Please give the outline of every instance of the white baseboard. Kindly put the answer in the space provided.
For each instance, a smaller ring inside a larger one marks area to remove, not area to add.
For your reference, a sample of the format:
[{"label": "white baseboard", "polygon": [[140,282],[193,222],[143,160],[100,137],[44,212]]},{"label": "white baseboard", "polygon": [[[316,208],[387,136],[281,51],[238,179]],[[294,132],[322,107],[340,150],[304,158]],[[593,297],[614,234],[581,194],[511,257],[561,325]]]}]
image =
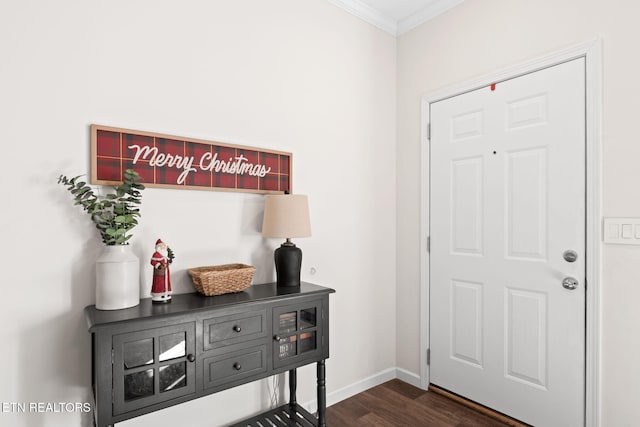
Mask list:
[{"label": "white baseboard", "polygon": [[[420,387],[420,376],[400,368],[389,368],[378,373],[347,386],[327,394],[327,407],[388,381],[394,379],[398,379],[416,387]],[[316,412],[318,403],[314,400],[301,405],[312,414]]]},{"label": "white baseboard", "polygon": [[401,368],[396,368],[396,378],[400,380],[421,389],[421,380],[419,375],[408,371]]}]

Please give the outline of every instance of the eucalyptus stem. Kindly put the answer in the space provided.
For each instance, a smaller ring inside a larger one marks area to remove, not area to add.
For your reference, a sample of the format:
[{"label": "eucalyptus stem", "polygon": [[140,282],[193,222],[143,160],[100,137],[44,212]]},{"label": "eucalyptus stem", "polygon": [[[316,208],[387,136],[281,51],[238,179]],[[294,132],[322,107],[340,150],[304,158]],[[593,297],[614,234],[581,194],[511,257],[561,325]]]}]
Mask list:
[{"label": "eucalyptus stem", "polygon": [[80,205],[90,216],[101,236],[103,243],[107,245],[125,245],[132,236],[131,231],[138,223],[137,219],[140,215],[139,205],[141,204],[143,185],[138,182],[140,178],[139,174],[128,168],[124,173],[124,180],[120,185],[113,187],[114,192],[101,196],[96,195],[91,187],[84,182],[79,180],[82,176],[69,178],[61,174],[58,179],[58,183],[66,186],[68,191],[73,195],[76,205]]}]

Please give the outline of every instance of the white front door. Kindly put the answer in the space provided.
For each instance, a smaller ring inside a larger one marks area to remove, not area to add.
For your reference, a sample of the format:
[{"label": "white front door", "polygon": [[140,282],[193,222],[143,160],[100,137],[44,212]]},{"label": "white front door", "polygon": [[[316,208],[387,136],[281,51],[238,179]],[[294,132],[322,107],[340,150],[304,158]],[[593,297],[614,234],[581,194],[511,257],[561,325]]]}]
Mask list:
[{"label": "white front door", "polygon": [[585,60],[580,58],[440,101],[431,104],[430,187],[430,382],[527,423],[544,427],[568,427],[584,425],[585,308]]}]

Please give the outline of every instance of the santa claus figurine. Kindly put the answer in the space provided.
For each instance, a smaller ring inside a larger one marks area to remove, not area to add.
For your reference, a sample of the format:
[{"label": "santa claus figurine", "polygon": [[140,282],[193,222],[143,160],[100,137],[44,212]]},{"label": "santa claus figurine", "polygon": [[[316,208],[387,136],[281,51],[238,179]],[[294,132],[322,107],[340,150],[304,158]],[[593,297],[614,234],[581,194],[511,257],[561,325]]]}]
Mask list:
[{"label": "santa claus figurine", "polygon": [[169,265],[172,261],[172,257],[170,255],[171,250],[169,248],[161,239],[157,239],[155,247],[155,251],[152,256],[150,262],[153,267],[153,282],[151,291],[152,301],[154,303],[167,303],[171,302],[171,297],[172,291],[171,286]]}]

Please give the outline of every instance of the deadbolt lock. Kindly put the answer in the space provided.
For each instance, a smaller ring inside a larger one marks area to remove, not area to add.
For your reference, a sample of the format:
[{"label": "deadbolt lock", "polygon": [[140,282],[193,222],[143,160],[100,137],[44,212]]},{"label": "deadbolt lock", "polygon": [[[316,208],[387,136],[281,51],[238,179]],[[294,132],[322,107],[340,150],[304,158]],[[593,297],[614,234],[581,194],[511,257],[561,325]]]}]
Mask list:
[{"label": "deadbolt lock", "polygon": [[578,253],[573,250],[566,250],[565,252],[564,250],[563,256],[564,260],[570,263],[572,263],[576,261],[578,257]]}]

